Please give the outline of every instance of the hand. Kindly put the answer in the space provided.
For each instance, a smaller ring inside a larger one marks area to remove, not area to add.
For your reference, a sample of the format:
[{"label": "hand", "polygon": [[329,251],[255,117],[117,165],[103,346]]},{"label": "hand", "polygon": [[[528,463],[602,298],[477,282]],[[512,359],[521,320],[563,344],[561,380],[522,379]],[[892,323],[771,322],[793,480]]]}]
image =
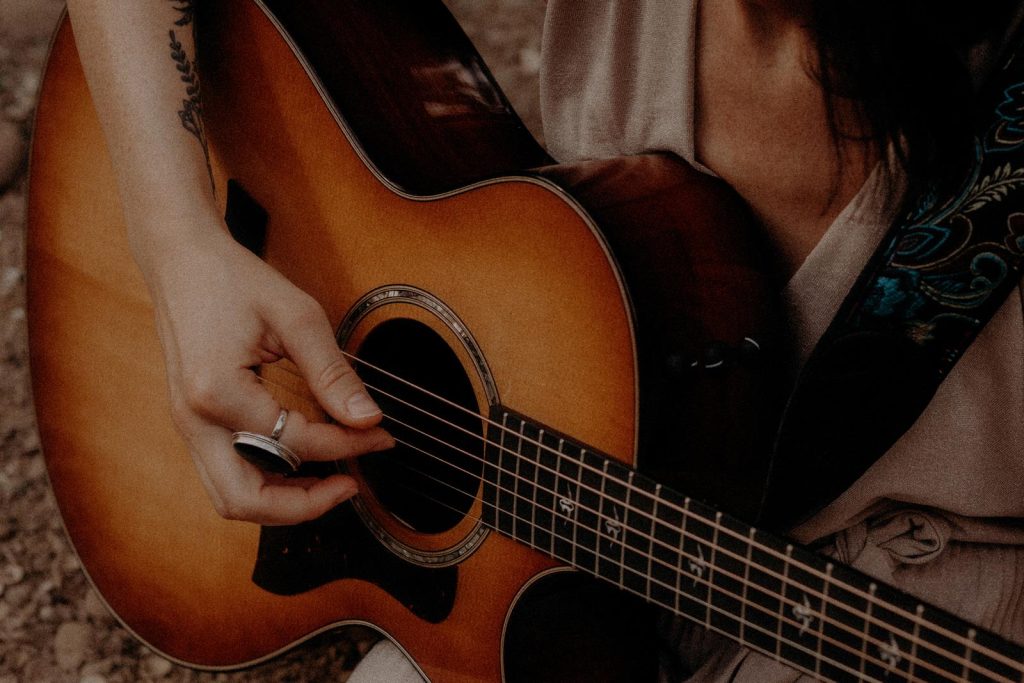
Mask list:
[{"label": "hand", "polygon": [[205,230],[172,253],[163,252],[151,268],[138,256],[153,294],[158,331],[165,356],[174,420],[191,453],[200,476],[217,512],[225,518],[267,524],[289,524],[316,518],[358,491],[353,478],[338,474],[324,479],[288,478],[267,473],[239,457],[230,443],[232,432],[245,430],[270,435],[281,409],[253,372],[252,367],[287,357],[296,364],[323,409],[340,424],[311,423],[299,412],[291,411],[279,440],[304,460],[335,460],[394,446],[390,435],[377,425],[383,415],[337,347],[331,325],[319,304],[265,263],[233,241],[222,226]]}]

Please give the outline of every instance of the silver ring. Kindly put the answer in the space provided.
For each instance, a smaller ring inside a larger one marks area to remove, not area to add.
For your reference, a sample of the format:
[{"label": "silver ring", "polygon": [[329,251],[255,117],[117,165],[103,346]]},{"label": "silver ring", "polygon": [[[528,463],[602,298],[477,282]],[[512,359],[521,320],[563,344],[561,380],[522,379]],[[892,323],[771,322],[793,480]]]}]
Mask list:
[{"label": "silver ring", "polygon": [[235,450],[242,458],[264,470],[272,472],[288,474],[296,472],[301,464],[299,457],[279,441],[254,432],[240,431],[232,434],[232,444]]},{"label": "silver ring", "polygon": [[269,438],[277,442],[280,438],[289,414],[287,409],[282,408]]}]

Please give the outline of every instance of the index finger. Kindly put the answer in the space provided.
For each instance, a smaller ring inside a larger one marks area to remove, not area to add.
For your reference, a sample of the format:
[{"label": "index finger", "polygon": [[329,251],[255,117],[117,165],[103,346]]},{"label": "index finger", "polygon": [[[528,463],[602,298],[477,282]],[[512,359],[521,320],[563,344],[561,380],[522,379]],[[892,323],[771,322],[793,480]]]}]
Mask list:
[{"label": "index finger", "polygon": [[382,411],[367,392],[363,383],[346,359],[337,344],[332,328],[322,308],[314,302],[307,311],[294,313],[291,319],[284,324],[279,325],[276,331],[287,355],[298,368],[317,400],[334,419],[346,426],[364,428],[376,424],[382,419]]}]

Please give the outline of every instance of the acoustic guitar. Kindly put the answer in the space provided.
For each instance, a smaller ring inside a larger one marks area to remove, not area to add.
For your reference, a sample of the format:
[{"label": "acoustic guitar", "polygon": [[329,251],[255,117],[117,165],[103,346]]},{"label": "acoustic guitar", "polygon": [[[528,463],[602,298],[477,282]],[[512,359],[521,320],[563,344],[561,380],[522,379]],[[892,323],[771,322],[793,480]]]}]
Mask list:
[{"label": "acoustic guitar", "polygon": [[[318,300],[338,326],[338,341],[384,408],[397,448],[343,464],[362,483],[359,496],[312,523],[269,529],[217,517],[171,424],[162,360],[147,292],[129,254],[111,165],[66,20],[55,35],[42,88],[32,152],[28,252],[30,346],[35,398],[46,463],[65,527],[89,577],[112,610],[146,644],[175,661],[212,670],[249,666],[343,624],[371,624],[403,648],[431,681],[642,680],[653,664],[648,608],[683,616],[823,680],[1024,681],[1024,649],[755,527],[770,463],[764,455],[778,414],[778,370],[784,363],[772,280],[752,221],[729,189],[664,155],[556,165],[529,136],[468,41],[439,2],[227,0],[200,4],[199,33],[206,131],[217,192],[234,236]],[[294,368],[283,362],[258,370],[281,404],[325,420]],[[610,654],[635,651],[638,661],[613,664]]]}]

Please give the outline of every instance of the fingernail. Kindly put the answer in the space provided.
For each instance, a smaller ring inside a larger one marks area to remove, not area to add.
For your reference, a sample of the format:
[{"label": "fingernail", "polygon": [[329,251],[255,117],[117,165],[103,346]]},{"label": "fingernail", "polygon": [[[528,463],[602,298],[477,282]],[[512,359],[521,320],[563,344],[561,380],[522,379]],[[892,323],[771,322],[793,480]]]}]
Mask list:
[{"label": "fingernail", "polygon": [[381,413],[380,409],[367,394],[360,392],[349,398],[346,406],[351,417],[359,419],[373,416]]}]

